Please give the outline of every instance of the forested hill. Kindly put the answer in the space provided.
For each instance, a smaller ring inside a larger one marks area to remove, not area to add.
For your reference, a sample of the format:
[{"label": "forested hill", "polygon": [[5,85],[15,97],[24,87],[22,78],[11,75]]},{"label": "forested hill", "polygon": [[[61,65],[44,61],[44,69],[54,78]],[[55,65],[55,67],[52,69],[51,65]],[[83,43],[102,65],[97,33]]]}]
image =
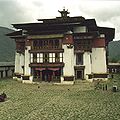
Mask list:
[{"label": "forested hill", "polygon": [[108,47],[109,53],[109,61],[112,62],[120,62],[120,40],[118,41],[114,41],[110,42]]},{"label": "forested hill", "polygon": [[5,27],[0,27],[0,62],[14,61],[15,59],[15,42],[12,38],[11,40],[8,36],[5,36],[7,35],[5,34],[15,31]]}]

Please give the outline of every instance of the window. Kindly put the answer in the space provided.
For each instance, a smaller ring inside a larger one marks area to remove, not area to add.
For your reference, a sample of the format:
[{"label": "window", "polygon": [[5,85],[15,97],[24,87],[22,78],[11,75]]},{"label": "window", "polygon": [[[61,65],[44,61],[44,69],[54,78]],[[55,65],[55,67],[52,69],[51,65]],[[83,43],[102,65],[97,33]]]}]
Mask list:
[{"label": "window", "polygon": [[55,40],[54,43],[55,41],[55,48],[59,48],[59,40]]},{"label": "window", "polygon": [[43,61],[44,63],[49,62],[49,54],[48,53],[44,53],[43,56]]},{"label": "window", "polygon": [[63,53],[53,53],[53,62],[63,62]]},{"label": "window", "polygon": [[31,53],[30,57],[32,57],[30,59],[31,63],[44,63],[42,62],[47,63],[49,63],[47,62],[52,63],[59,62],[63,62],[63,53]]},{"label": "window", "polygon": [[33,49],[50,49],[55,48],[56,49],[60,47],[60,44],[59,39],[52,39],[48,40],[34,40],[33,43]]},{"label": "window", "polygon": [[43,53],[40,53],[40,63],[43,63]]},{"label": "window", "polygon": [[76,64],[79,65],[83,65],[83,53],[77,53],[76,56]]},{"label": "window", "polygon": [[33,63],[36,63],[37,61],[37,53],[33,53]]},{"label": "window", "polygon": [[41,40],[39,40],[39,48],[42,48],[43,44],[43,41]]},{"label": "window", "polygon": [[54,40],[50,40],[49,43],[49,47],[52,48],[53,48],[53,44],[54,46],[53,41]]},{"label": "window", "polygon": [[31,53],[30,60],[31,63],[43,63],[43,53]]},{"label": "window", "polygon": [[48,48],[49,46],[49,41],[48,40],[44,40],[44,48]]},{"label": "window", "polygon": [[92,46],[92,44],[91,40],[75,40],[75,49],[80,50],[87,50],[85,51],[90,50],[91,50]]},{"label": "window", "polygon": [[53,53],[53,62],[55,62],[55,53]]},{"label": "window", "polygon": [[60,62],[60,58],[59,53],[55,53],[55,62]]},{"label": "window", "polygon": [[30,59],[31,57],[30,62],[33,63],[33,53],[31,53]]},{"label": "window", "polygon": [[60,62],[63,62],[63,53],[60,53]]},{"label": "window", "polygon": [[33,42],[34,49],[36,49],[37,43],[37,41],[35,39]]},{"label": "window", "polygon": [[74,27],[74,33],[83,33],[87,32],[87,30],[86,26],[80,26],[78,27]]},{"label": "window", "polygon": [[53,53],[49,53],[49,62],[52,63],[53,61]]},{"label": "window", "polygon": [[41,62],[40,61],[40,56],[38,52],[37,54],[37,63]]}]

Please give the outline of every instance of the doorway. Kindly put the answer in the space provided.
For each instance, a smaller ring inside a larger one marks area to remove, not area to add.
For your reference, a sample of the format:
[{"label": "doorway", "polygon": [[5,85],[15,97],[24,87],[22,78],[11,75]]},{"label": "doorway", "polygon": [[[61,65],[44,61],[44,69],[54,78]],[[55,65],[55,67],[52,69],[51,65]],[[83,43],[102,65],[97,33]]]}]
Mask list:
[{"label": "doorway", "polygon": [[76,79],[83,79],[84,78],[83,75],[83,70],[76,70]]},{"label": "doorway", "polygon": [[52,76],[53,72],[52,70],[43,70],[42,73],[42,80],[45,81],[50,82],[52,80]]}]

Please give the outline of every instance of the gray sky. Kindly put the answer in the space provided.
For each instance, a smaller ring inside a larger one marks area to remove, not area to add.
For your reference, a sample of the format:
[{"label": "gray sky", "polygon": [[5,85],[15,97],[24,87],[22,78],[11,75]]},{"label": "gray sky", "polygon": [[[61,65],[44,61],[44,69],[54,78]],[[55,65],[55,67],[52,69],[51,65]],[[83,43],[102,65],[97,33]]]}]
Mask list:
[{"label": "gray sky", "polygon": [[54,18],[61,15],[58,12],[58,10],[62,10],[63,8],[64,7],[69,10],[70,14],[70,16],[82,16],[86,18],[87,19],[95,18],[98,26],[108,27],[112,27],[115,28],[116,31],[115,36],[115,40],[120,40],[120,2],[118,1],[110,1],[98,0],[100,1],[94,0],[0,0],[0,26],[4,26],[7,27],[12,28],[11,24],[14,23],[34,22],[38,22],[37,21],[36,19],[41,18]]}]

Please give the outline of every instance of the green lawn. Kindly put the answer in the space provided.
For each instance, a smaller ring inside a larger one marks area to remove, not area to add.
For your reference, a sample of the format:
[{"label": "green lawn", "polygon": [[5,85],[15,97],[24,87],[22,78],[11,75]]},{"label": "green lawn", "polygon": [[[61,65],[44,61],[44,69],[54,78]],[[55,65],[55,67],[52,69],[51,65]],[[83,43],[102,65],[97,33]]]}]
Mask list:
[{"label": "green lawn", "polygon": [[[38,85],[36,84],[23,84],[17,81],[10,79],[2,79],[4,80],[0,80],[0,92],[1,94],[4,90],[7,94],[8,98],[5,102],[1,102],[0,105],[0,120],[120,120],[120,91],[113,93],[111,89],[112,89],[113,80],[109,80],[108,85],[108,89],[107,91],[99,90],[94,90],[94,86],[93,83],[83,82],[78,82],[77,84],[73,85],[54,85],[50,83],[42,83]],[[118,88],[120,85],[120,76],[116,76],[114,79],[118,81],[114,84],[118,84]]]}]

